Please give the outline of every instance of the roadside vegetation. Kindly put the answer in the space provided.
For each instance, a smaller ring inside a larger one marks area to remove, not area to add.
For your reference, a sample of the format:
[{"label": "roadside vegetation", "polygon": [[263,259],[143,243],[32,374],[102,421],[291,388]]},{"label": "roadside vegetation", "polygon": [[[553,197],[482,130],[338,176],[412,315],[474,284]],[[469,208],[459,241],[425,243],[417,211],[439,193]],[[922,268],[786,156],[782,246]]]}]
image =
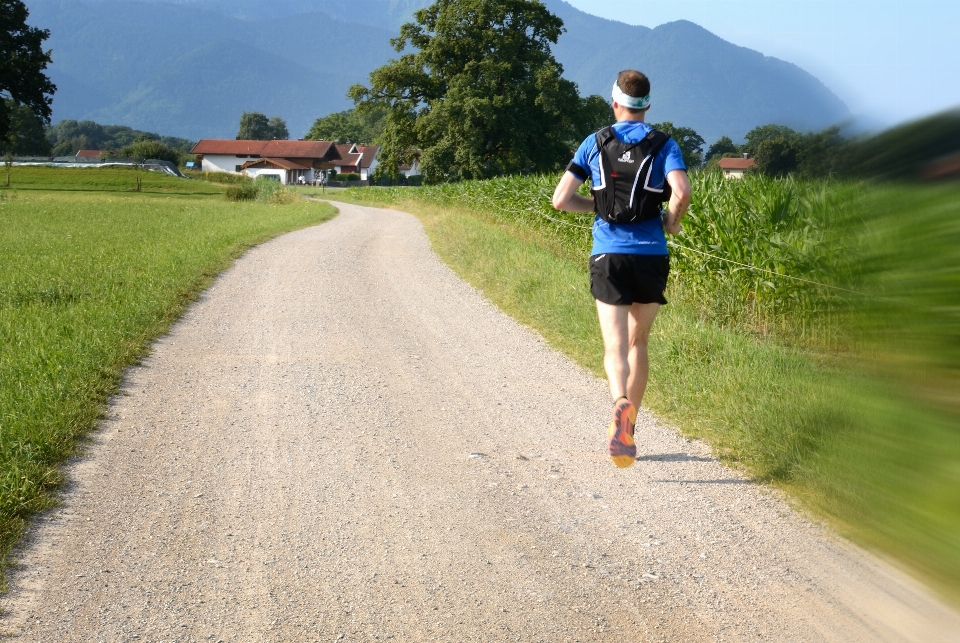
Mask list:
[{"label": "roadside vegetation", "polygon": [[229,202],[224,199],[225,186],[142,171],[142,192],[134,192],[134,169],[74,169],[13,167],[10,189],[0,190],[0,470],[0,559],[5,560],[30,515],[54,505],[53,492],[62,481],[61,463],[81,448],[83,436],[97,425],[109,395],[116,392],[123,370],[148,352],[150,342],[169,328],[190,301],[244,250],[278,234],[327,220],[336,212],[329,205],[301,200],[278,206],[257,201]]},{"label": "roadside vegetation", "polygon": [[[694,199],[682,233],[671,241],[673,271],[667,295],[671,301],[658,318],[651,343],[651,384],[645,404],[688,436],[707,440],[719,457],[762,481],[776,485],[857,542],[891,556],[912,568],[953,600],[960,601],[960,405],[960,335],[955,321],[960,299],[960,185],[882,185],[826,180],[773,179],[757,174],[740,181],[724,181],[718,172],[694,173]],[[454,183],[414,189],[351,189],[333,198],[396,206],[419,214],[438,253],[459,273],[508,313],[539,331],[550,343],[602,377],[602,348],[585,266],[590,244],[590,215],[553,212],[549,197],[559,177],[555,175]]]}]

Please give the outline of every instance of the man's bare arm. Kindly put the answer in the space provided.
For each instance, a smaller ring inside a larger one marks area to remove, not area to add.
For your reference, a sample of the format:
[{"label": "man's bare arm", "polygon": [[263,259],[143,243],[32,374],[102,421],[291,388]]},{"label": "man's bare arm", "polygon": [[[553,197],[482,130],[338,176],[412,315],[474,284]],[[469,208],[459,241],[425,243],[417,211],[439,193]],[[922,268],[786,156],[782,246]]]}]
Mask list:
[{"label": "man's bare arm", "polygon": [[555,190],[552,200],[553,207],[557,210],[572,212],[594,212],[594,202],[592,198],[582,196],[576,193],[583,181],[570,172],[565,172]]},{"label": "man's bare arm", "polygon": [[691,193],[691,188],[686,171],[682,170],[672,170],[667,176],[667,181],[672,189],[672,193],[667,210],[664,214],[663,219],[664,230],[671,234],[678,234],[681,228],[681,221],[690,203]]}]

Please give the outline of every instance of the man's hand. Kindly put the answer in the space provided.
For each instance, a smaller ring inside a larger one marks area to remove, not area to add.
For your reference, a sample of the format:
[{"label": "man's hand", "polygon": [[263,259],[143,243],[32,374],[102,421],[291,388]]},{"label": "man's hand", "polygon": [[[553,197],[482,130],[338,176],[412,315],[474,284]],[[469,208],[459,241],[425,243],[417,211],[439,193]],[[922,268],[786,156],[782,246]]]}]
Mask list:
[{"label": "man's hand", "polygon": [[570,212],[594,212],[594,202],[592,198],[585,197],[576,193],[583,181],[570,172],[565,172],[555,190],[552,200],[552,204],[555,209]]},{"label": "man's hand", "polygon": [[679,234],[681,227],[681,220],[685,214],[690,203],[691,193],[691,186],[686,172],[682,170],[673,170],[667,176],[667,181],[672,189],[672,193],[667,210],[663,216],[663,225],[666,232],[672,234]]}]

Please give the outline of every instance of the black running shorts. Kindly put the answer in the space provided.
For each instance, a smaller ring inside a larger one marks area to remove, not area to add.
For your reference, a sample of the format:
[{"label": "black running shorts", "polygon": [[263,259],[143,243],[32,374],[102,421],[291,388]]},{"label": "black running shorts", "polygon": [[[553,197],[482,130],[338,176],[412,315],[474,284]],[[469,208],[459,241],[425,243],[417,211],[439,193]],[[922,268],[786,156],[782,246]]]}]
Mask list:
[{"label": "black running shorts", "polygon": [[630,305],[634,303],[652,303],[667,304],[664,296],[669,270],[669,255],[643,255],[606,253],[592,256],[590,260],[590,270],[591,292],[596,300],[612,305]]}]

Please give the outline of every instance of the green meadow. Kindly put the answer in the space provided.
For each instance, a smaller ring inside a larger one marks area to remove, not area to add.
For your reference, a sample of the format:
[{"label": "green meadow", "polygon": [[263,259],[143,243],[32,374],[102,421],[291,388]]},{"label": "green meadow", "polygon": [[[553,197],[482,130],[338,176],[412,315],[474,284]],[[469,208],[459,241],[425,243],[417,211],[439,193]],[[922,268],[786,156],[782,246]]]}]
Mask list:
[{"label": "green meadow", "polygon": [[128,169],[65,169],[13,167],[10,188],[0,190],[0,555],[5,560],[31,515],[54,505],[64,460],[82,449],[83,436],[97,425],[109,396],[116,392],[123,370],[148,352],[150,342],[166,331],[194,298],[244,250],[284,232],[319,223],[335,215],[334,207],[303,200],[284,205],[226,201],[224,185],[140,171],[140,191],[136,193],[136,171]]},{"label": "green meadow", "polygon": [[[671,239],[672,273],[667,295],[671,302],[659,315],[651,341],[651,384],[644,404],[687,436],[707,440],[721,459],[763,482],[782,488],[801,511],[823,520],[854,541],[902,564],[956,603],[960,603],[960,215],[960,185],[877,184],[750,177],[742,181],[725,181],[716,173],[694,173],[694,199],[681,235]],[[512,316],[538,330],[550,343],[602,377],[602,348],[587,276],[591,215],[553,212],[549,199],[558,177],[518,177],[417,188],[354,189],[333,198],[399,207],[419,215],[436,250],[456,271]]]}]

